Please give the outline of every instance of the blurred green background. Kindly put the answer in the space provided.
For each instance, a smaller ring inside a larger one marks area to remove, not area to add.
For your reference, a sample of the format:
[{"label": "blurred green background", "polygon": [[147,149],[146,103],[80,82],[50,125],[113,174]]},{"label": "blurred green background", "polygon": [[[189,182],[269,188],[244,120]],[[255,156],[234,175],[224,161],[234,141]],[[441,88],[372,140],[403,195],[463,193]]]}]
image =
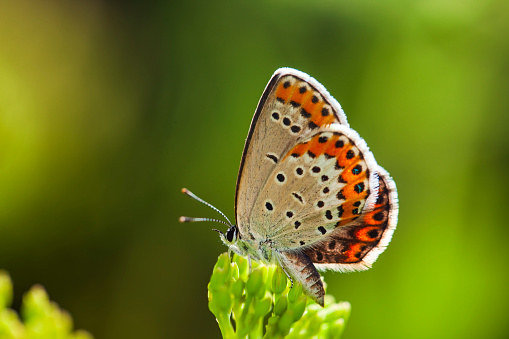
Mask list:
[{"label": "blurred green background", "polygon": [[9,270],[15,285],[15,307],[19,307],[21,296],[34,282],[43,284],[53,300],[73,315],[77,328],[84,328],[99,338],[219,338],[219,330],[207,306],[207,283],[218,255],[225,250],[211,224],[178,224],[178,215],[216,216],[212,211],[180,194],[180,187],[187,187],[222,210],[232,219],[236,179],[242,148],[258,100],[273,71],[285,65],[308,73],[324,85],[342,105],[352,127],[364,137],[379,162],[394,176],[400,196],[400,220],[391,245],[370,271],[351,274],[325,273],[329,294],[352,303],[352,315],[343,338],[506,338],[509,334],[509,263],[507,209],[509,149],[509,2],[501,0],[457,1],[238,1],[205,2],[183,1],[43,1],[0,2],[0,249],[0,267]]}]

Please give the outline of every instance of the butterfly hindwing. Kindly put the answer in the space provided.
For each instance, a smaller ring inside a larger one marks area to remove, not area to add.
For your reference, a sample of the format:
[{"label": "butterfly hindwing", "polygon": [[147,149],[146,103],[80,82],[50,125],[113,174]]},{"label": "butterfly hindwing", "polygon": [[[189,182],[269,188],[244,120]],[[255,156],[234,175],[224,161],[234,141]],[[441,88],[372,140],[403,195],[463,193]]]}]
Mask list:
[{"label": "butterfly hindwing", "polygon": [[373,205],[377,192],[378,181],[375,171],[378,166],[365,143],[356,132],[345,126],[334,124],[315,132],[297,142],[274,168],[264,186],[259,193],[249,222],[257,227],[255,232],[258,238],[270,239],[272,246],[281,250],[299,249],[320,242],[337,228],[350,223],[357,219],[366,206]]},{"label": "butterfly hindwing", "polygon": [[237,224],[241,234],[251,235],[251,213],[259,213],[253,209],[256,198],[265,185],[270,175],[288,152],[297,142],[299,138],[334,123],[348,126],[346,117],[337,101],[329,95],[323,86],[306,74],[293,69],[283,68],[276,71],[263,93],[252,121],[244,149],[238,176],[235,201]]},{"label": "butterfly hindwing", "polygon": [[396,227],[398,214],[398,202],[395,183],[384,169],[379,167],[377,171],[379,183],[379,192],[373,208],[368,211],[350,225],[338,228],[325,240],[318,245],[303,251],[313,261],[319,270],[356,271],[368,269],[387,246]]}]

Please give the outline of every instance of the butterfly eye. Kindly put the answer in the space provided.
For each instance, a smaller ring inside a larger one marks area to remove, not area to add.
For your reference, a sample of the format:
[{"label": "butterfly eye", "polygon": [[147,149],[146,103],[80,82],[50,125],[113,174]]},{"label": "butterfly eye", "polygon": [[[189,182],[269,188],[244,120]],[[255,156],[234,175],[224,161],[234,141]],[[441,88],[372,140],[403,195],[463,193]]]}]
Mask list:
[{"label": "butterfly eye", "polygon": [[228,241],[229,242],[233,242],[235,238],[236,241],[237,235],[237,230],[235,226],[233,226],[229,228],[226,233],[226,238]]}]

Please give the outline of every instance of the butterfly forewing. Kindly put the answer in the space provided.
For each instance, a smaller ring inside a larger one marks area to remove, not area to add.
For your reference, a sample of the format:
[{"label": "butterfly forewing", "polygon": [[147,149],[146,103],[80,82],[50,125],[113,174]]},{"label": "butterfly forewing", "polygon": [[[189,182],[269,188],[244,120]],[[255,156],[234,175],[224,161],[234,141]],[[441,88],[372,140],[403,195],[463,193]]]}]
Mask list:
[{"label": "butterfly forewing", "polygon": [[318,245],[303,251],[316,264],[317,269],[329,269],[341,271],[357,271],[369,269],[380,253],[384,251],[390,241],[397,224],[398,206],[396,187],[394,182],[383,168],[378,167],[377,172],[379,179],[379,193],[373,207],[349,225],[335,229],[330,236]]},{"label": "butterfly forewing", "polygon": [[273,247],[282,250],[292,250],[320,242],[337,228],[350,223],[357,219],[366,206],[373,206],[378,190],[378,181],[375,171],[378,166],[364,141],[351,128],[334,124],[316,132],[294,145],[274,168],[263,188],[259,192],[249,221],[251,225],[256,225],[257,238],[269,239]]},{"label": "butterfly forewing", "polygon": [[252,237],[250,221],[253,214],[257,215],[261,211],[254,209],[254,204],[263,189],[271,189],[267,184],[267,180],[271,180],[271,174],[284,157],[297,143],[299,139],[324,127],[334,124],[348,125],[346,118],[338,102],[328,94],[324,87],[315,80],[304,73],[292,69],[282,68],[273,75],[261,98],[252,121],[241,162],[236,191],[236,211],[237,225],[244,236]]}]

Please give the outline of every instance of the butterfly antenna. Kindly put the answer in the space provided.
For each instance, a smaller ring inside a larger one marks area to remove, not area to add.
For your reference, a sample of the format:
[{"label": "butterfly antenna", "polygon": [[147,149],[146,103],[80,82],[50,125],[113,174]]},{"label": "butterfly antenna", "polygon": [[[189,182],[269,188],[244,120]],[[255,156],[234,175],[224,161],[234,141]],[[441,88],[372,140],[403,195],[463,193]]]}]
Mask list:
[{"label": "butterfly antenna", "polygon": [[183,216],[182,215],[179,219],[179,222],[183,223],[190,222],[200,222],[205,221],[216,222],[224,224],[230,227],[231,225],[221,220],[210,218],[198,218]]},{"label": "butterfly antenna", "polygon": [[194,199],[204,204],[217,212],[223,216],[228,222],[228,223],[225,222],[220,220],[208,218],[199,218],[185,217],[183,216],[179,218],[180,223],[181,222],[189,222],[206,221],[210,221],[222,223],[228,226],[232,226],[231,222],[230,221],[226,216],[225,214],[215,207],[209,203],[200,198],[184,187],[181,191],[185,194]]}]

